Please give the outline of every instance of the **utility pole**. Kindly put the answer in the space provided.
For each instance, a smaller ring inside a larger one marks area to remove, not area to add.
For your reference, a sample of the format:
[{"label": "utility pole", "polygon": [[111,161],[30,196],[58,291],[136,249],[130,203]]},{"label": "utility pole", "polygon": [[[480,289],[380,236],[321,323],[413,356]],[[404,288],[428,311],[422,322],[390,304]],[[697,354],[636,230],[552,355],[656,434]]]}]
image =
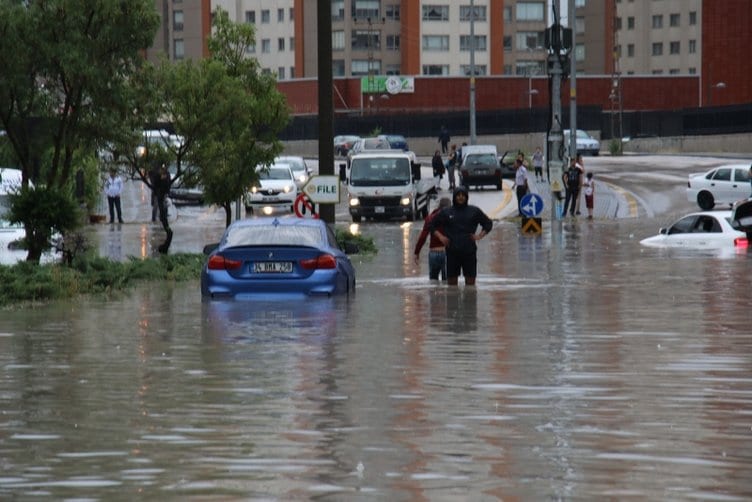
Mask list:
[{"label": "utility pole", "polygon": [[476,89],[475,80],[475,32],[474,28],[475,18],[474,0],[470,0],[470,68],[471,75],[470,78],[470,133],[470,145],[476,145],[476,97],[475,93]]},{"label": "utility pole", "polygon": [[[562,177],[564,164],[563,132],[561,121],[562,114],[561,91],[561,84],[567,62],[566,50],[571,48],[571,30],[564,30],[561,25],[559,16],[560,8],[559,0],[555,0],[552,6],[554,22],[545,32],[545,44],[548,51],[547,64],[551,90],[550,99],[550,119],[549,130],[547,134],[547,150],[546,154],[547,174],[551,188],[551,218],[553,222],[561,219],[558,207],[563,187]],[[552,225],[552,229],[556,228],[560,230],[560,226]]]},{"label": "utility pole", "polygon": [[[332,66],[331,7],[331,1],[318,1],[317,10],[317,26],[318,30],[317,39],[319,123],[318,151],[319,155],[319,173],[323,175],[334,175],[333,128],[333,108],[332,89],[333,85]],[[333,204],[320,204],[320,216],[325,222],[334,224],[335,220],[335,209]]]},{"label": "utility pole", "polygon": [[570,124],[569,147],[569,158],[576,158],[577,152],[577,100],[576,77],[576,46],[574,34],[576,33],[575,28],[576,21],[575,10],[575,0],[568,0],[568,24],[572,34],[572,49],[570,52]]}]

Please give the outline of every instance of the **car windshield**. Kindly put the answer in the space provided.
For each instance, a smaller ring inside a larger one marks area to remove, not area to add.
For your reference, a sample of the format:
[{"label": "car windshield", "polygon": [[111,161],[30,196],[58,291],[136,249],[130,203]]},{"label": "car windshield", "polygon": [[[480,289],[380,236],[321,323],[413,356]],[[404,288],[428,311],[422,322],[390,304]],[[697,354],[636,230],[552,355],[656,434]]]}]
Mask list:
[{"label": "car windshield", "polygon": [[350,177],[350,184],[354,186],[400,186],[410,184],[410,167],[408,159],[404,158],[364,158],[362,159],[354,159],[352,163]]},{"label": "car windshield", "polygon": [[290,165],[291,169],[295,172],[304,171],[306,170],[306,166],[304,161],[302,159],[288,158],[290,159],[285,159],[285,163]]},{"label": "car windshield", "polygon": [[469,155],[466,161],[466,164],[473,165],[479,165],[484,164],[482,165],[495,164],[496,162],[496,156],[490,153],[489,154],[485,154]]},{"label": "car windshield", "polygon": [[274,165],[265,171],[263,170],[259,172],[259,179],[264,180],[291,180],[290,167],[287,165]]},{"label": "car windshield", "polygon": [[577,130],[577,134],[576,137],[582,139],[590,139],[590,137],[588,133],[582,130]]},{"label": "car windshield", "polygon": [[363,141],[362,149],[390,149],[390,145],[389,145],[388,141],[381,139],[368,139]]},{"label": "car windshield", "polygon": [[323,242],[320,229],[315,227],[296,225],[275,225],[271,223],[267,225],[241,226],[235,228],[231,228],[226,237],[226,243],[227,247],[246,246],[320,246]]}]

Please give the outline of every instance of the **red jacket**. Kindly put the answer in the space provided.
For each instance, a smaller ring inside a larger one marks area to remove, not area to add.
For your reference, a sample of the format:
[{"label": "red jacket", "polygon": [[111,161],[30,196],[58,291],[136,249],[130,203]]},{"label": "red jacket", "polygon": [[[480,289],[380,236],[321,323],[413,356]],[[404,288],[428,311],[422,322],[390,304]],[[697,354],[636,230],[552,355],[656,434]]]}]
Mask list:
[{"label": "red jacket", "polygon": [[[414,252],[415,255],[419,255],[422,248],[427,238],[430,234],[429,248],[443,248],[444,246],[442,242],[431,234],[430,229],[430,225],[433,218],[444,208],[437,208],[428,215],[424,221],[424,225],[417,241]],[[439,228],[443,232],[443,228]]]}]

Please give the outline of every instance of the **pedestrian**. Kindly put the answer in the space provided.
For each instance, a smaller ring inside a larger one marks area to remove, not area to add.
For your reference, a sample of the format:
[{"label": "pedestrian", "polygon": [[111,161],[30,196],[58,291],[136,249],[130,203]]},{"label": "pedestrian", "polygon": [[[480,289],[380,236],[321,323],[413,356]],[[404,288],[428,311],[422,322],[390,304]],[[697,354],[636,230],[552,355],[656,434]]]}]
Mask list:
[{"label": "pedestrian", "polygon": [[[583,194],[583,185],[585,178],[586,171],[585,166],[583,159],[582,154],[578,153],[576,156],[576,165],[580,172],[579,173],[580,188],[579,192]],[[580,215],[581,213],[580,211],[581,197],[578,197],[576,201],[576,215]]]},{"label": "pedestrian", "polygon": [[451,151],[448,158],[446,165],[447,175],[448,173],[449,189],[453,191],[456,187],[455,171],[457,167],[457,145],[453,144],[451,147]]},{"label": "pedestrian", "polygon": [[462,164],[463,154],[463,147],[467,146],[467,142],[463,142],[461,146],[458,148],[456,161],[455,163],[458,169],[460,168]]},{"label": "pedestrian", "polygon": [[450,136],[446,126],[442,126],[438,139],[438,141],[441,145],[442,154],[446,154],[448,150],[448,146],[450,141]]},{"label": "pedestrian", "polygon": [[527,170],[519,156],[515,161],[515,188],[517,199],[519,216],[522,217],[521,204],[522,199],[528,192],[528,177]]},{"label": "pedestrian", "polygon": [[543,154],[541,148],[538,146],[532,156],[532,161],[534,169],[534,174],[536,178],[536,181],[543,181],[542,167],[543,165]]},{"label": "pedestrian", "polygon": [[573,156],[570,160],[570,167],[563,173],[562,178],[566,192],[564,207],[562,216],[566,215],[568,208],[572,217],[574,216],[576,211],[576,201],[580,193],[580,171],[576,164],[576,160]]},{"label": "pedestrian", "polygon": [[105,182],[105,195],[107,196],[110,220],[108,221],[113,225],[115,221],[115,210],[117,213],[118,222],[123,223],[121,204],[121,195],[123,187],[123,180],[118,176],[115,168],[111,168],[109,171],[109,176]]},{"label": "pedestrian", "polygon": [[156,196],[157,209],[159,221],[166,230],[169,226],[167,204],[167,196],[168,196],[171,184],[170,174],[164,162],[160,167],[158,176],[153,187],[153,191]]},{"label": "pedestrian", "polygon": [[[468,204],[469,194],[467,187],[461,186],[454,190],[452,205],[435,215],[430,224],[430,232],[445,246],[446,252],[447,274],[447,282],[449,286],[457,286],[460,273],[464,276],[466,285],[471,286],[475,284],[477,273],[477,242],[490,232],[493,225],[491,220],[480,208]],[[479,233],[475,233],[478,226],[482,227]]]},{"label": "pedestrian", "polygon": [[419,263],[419,255],[424,244],[430,233],[429,250],[429,280],[439,280],[440,276],[442,281],[447,281],[446,257],[445,246],[439,239],[430,232],[431,221],[440,212],[451,205],[451,200],[447,197],[443,197],[439,200],[438,207],[427,216],[415,247],[414,254],[414,259],[417,266]]},{"label": "pedestrian", "polygon": [[440,180],[443,179],[443,175],[445,171],[445,166],[440,152],[437,148],[432,159],[432,164],[433,174],[434,178],[438,177]]},{"label": "pedestrian", "polygon": [[594,198],[595,186],[593,179],[593,172],[587,172],[586,179],[583,183],[586,206],[588,213],[588,219],[593,219]]}]

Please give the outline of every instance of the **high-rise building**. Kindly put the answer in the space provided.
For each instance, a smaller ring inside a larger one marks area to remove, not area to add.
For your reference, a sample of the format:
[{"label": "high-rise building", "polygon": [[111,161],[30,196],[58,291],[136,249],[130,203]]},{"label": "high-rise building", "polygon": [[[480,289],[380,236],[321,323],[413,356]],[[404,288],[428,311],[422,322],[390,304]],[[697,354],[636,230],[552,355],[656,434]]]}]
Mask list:
[{"label": "high-rise building", "polygon": [[145,50],[145,54],[148,60],[155,62],[164,57],[170,61],[189,59],[195,60],[207,57],[208,53],[206,42],[211,30],[211,0],[155,0],[155,8],[160,17],[160,25],[156,34],[153,45]]}]

